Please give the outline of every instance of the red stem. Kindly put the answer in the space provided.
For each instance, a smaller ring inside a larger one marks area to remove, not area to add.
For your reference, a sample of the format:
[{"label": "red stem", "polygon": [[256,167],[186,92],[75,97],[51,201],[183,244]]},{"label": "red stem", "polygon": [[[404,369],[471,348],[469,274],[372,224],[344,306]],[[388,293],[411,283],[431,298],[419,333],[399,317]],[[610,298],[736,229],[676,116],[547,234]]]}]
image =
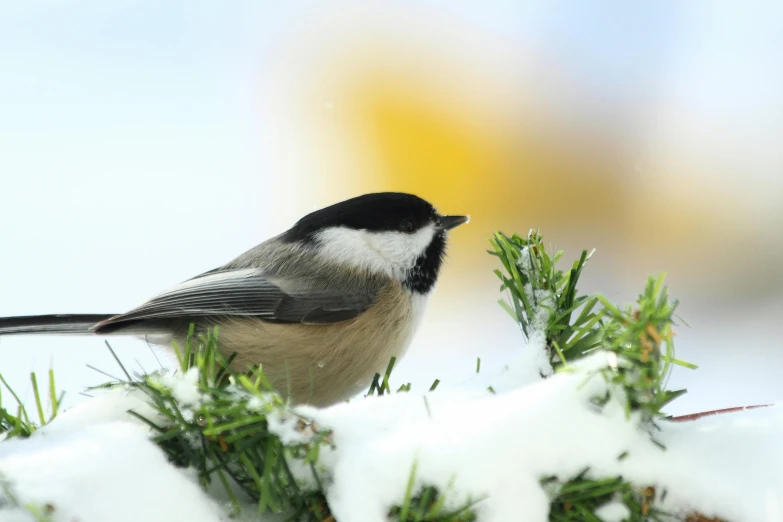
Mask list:
[{"label": "red stem", "polygon": [[753,409],[774,406],[770,404],[763,405],[756,405],[741,407],[737,407],[721,409],[703,412],[684,415],[669,418],[668,420],[675,422],[681,422],[695,420],[700,418],[719,414],[743,411]]}]

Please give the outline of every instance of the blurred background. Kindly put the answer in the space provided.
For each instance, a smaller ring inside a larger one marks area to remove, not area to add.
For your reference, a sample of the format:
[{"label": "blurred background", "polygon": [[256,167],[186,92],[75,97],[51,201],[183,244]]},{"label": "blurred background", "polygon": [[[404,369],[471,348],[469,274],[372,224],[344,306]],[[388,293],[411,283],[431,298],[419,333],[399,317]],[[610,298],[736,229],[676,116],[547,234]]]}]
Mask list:
[{"label": "blurred background", "polygon": [[[411,191],[432,201],[442,212],[471,214],[471,224],[453,233],[446,269],[418,336],[396,373],[396,381],[426,388],[435,377],[454,383],[473,374],[476,356],[488,372],[525,347],[521,333],[495,302],[500,296],[486,239],[496,230],[524,233],[538,227],[569,263],[584,249],[597,248],[581,290],[601,291],[622,304],[634,301],[649,275],[664,271],[689,326],[678,329],[678,356],[701,366],[695,371],[676,369],[670,385],[690,389],[669,408],[673,414],[783,399],[783,272],[779,271],[783,151],[783,4],[772,2],[603,2],[583,4],[560,1],[416,2],[186,2],[55,0],[44,2],[2,2],[0,35],[0,315],[122,312],[170,285],[210,269],[282,230],[311,210],[369,191]],[[68,405],[79,401],[81,388],[107,380],[85,364],[120,373],[100,338],[6,337],[0,339],[0,373],[30,401],[29,372],[54,368]],[[156,369],[157,359],[141,340],[118,338],[111,342],[131,370]]]}]

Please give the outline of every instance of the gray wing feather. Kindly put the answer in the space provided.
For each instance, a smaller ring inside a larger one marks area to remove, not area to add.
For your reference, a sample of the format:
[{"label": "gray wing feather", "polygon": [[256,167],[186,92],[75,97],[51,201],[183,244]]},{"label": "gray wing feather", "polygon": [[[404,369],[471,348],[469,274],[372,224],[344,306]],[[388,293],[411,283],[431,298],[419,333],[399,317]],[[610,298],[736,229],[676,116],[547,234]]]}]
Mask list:
[{"label": "gray wing feather", "polygon": [[258,268],[209,273],[187,281],[149,300],[135,309],[111,319],[108,323],[153,319],[184,318],[202,316],[250,316],[276,322],[323,324],[343,321],[356,316],[371,306],[374,295],[340,295],[333,291],[298,289],[295,294],[283,291],[280,286],[288,287],[284,281],[267,278]]}]

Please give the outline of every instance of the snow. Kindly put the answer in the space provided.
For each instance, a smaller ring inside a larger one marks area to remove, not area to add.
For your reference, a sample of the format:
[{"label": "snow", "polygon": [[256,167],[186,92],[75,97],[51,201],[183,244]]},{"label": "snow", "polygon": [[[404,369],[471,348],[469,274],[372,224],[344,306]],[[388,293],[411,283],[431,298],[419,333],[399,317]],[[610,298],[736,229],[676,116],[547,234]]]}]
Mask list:
[{"label": "snow", "polygon": [[[132,410],[147,419],[159,425],[163,425],[163,419],[149,403],[145,394],[137,390],[127,390],[123,388],[117,388],[107,392],[97,394],[88,401],[80,403],[60,414],[55,421],[37,431],[36,436],[50,438],[61,433],[66,435],[79,430],[84,427],[115,421],[129,421],[127,411]],[[0,446],[1,451],[4,446]]]},{"label": "snow", "polygon": [[[597,415],[588,398],[602,393],[607,385],[601,377],[588,379],[582,374],[562,375],[498,395],[489,395],[445,405],[431,404],[428,415],[386,425],[387,429],[366,437],[350,428],[357,419],[342,414],[346,407],[310,412],[319,423],[334,430],[336,450],[333,485],[327,497],[336,519],[342,522],[383,520],[388,508],[403,497],[413,462],[417,462],[416,487],[435,484],[447,491],[453,508],[475,498],[485,498],[478,506],[482,521],[527,520],[547,520],[549,499],[539,484],[540,477],[554,474],[565,480],[590,465],[616,474],[617,457],[625,448],[638,446],[649,452],[661,453],[633,423],[625,421],[622,404],[609,405],[610,415]],[[413,410],[422,399],[412,394],[378,399],[373,411],[364,416],[364,422],[374,424],[377,418],[387,419],[386,403],[410,402]],[[573,426],[580,426],[580,437],[572,437]],[[392,404],[392,410],[401,411],[399,404]],[[616,444],[605,444],[614,438]]]},{"label": "snow", "polygon": [[[0,443],[0,472],[20,503],[51,507],[53,520],[89,522],[107,521],[122,522],[188,520],[192,522],[219,522],[223,513],[216,503],[203,494],[198,484],[177,468],[169,465],[163,452],[150,442],[146,430],[129,421],[106,421],[68,431],[36,434],[27,440],[10,440]],[[30,514],[21,509],[0,504],[0,520],[24,522],[35,520]]]},{"label": "snow", "polygon": [[[564,481],[589,467],[590,477],[622,476],[641,486],[652,486],[668,494],[658,506],[675,514],[699,512],[737,522],[779,520],[783,514],[783,410],[773,407],[715,416],[684,423],[663,422],[656,438],[667,450],[653,443],[634,415],[627,419],[622,398],[617,393],[600,411],[589,399],[605,393],[610,385],[597,371],[622,365],[614,355],[599,351],[546,380],[529,378],[524,371],[524,356],[499,375],[480,375],[466,383],[424,394],[411,392],[357,399],[325,409],[302,406],[289,413],[273,409],[269,428],[288,443],[303,443],[311,427],[301,424],[300,417],[314,420],[316,428],[333,430],[334,449],[323,448],[318,465],[327,478],[327,500],[338,522],[383,522],[390,507],[401,503],[415,463],[414,488],[437,486],[446,496],[448,507],[459,507],[473,499],[481,522],[516,520],[547,521],[550,498],[538,480],[553,475]],[[53,521],[165,521],[182,519],[198,522],[228,520],[228,507],[218,487],[202,492],[191,471],[174,468],[150,440],[147,426],[124,413],[131,409],[149,417],[153,412],[143,394],[116,388],[65,412],[29,439],[0,441],[0,476],[20,503],[54,507]],[[197,373],[166,375],[166,386],[182,399],[198,405]],[[604,522],[621,521],[628,513],[622,504],[613,500],[597,512]],[[23,521],[35,520],[26,512],[0,500],[0,520]],[[291,462],[295,474],[306,482],[310,471]],[[267,396],[249,400],[260,411],[269,403]],[[242,520],[258,520],[251,505]],[[544,351],[542,341],[528,349]]]},{"label": "snow", "polygon": [[301,418],[290,414],[284,414],[279,411],[273,411],[267,415],[267,419],[268,427],[271,432],[276,434],[285,445],[290,445],[303,444],[308,443],[310,439],[307,435],[307,431],[300,426]]},{"label": "snow", "polygon": [[629,509],[625,505],[618,501],[612,501],[598,508],[595,512],[596,516],[602,520],[602,522],[621,522],[630,517],[631,513]]},{"label": "snow", "polygon": [[534,291],[529,283],[524,289],[531,303],[536,303],[534,316],[530,320],[528,331],[528,346],[522,353],[521,359],[517,362],[516,367],[520,370],[527,372],[527,377],[520,382],[525,383],[534,382],[543,376],[547,377],[552,375],[554,371],[550,361],[550,356],[546,348],[546,332],[551,313],[548,307],[554,307],[555,295],[550,291],[540,289]]},{"label": "snow", "polygon": [[[517,383],[529,383],[544,377],[552,376],[553,370],[548,352],[545,348],[547,327],[551,313],[550,308],[555,307],[555,295],[551,290],[535,289],[529,281],[523,288],[527,302],[533,304],[535,312],[533,317],[528,317],[528,348],[523,352],[523,356],[512,366],[508,368],[516,378]],[[526,275],[528,281],[537,280],[538,276],[535,272],[532,253],[530,247],[526,246],[521,249],[520,256],[516,263],[521,272]]]},{"label": "snow", "polygon": [[[549,307],[554,306],[554,295],[551,291],[541,290],[533,290],[532,285],[527,284],[524,289],[526,296],[531,303],[537,303],[535,316],[530,318],[528,330],[528,342],[526,348],[517,356],[503,366],[500,376],[488,374],[479,374],[466,383],[462,383],[460,387],[479,388],[487,389],[491,387],[494,392],[500,392],[537,382],[544,376],[548,377],[554,373],[546,343],[546,331],[550,315]],[[520,261],[527,259],[528,247],[524,247]]]},{"label": "snow", "polygon": [[[632,418],[627,421],[622,402],[615,399],[599,414],[588,399],[605,391],[608,384],[600,376],[587,377],[593,369],[615,363],[602,353],[587,359],[583,367],[497,396],[460,394],[453,401],[433,393],[424,408],[422,397],[410,393],[377,398],[358,405],[341,405],[320,411],[312,409],[302,411],[335,432],[335,454],[330,456],[333,478],[327,497],[337,521],[382,521],[388,509],[403,498],[412,467],[416,462],[415,488],[433,484],[445,491],[454,508],[471,499],[483,499],[477,506],[482,522],[512,520],[547,521],[549,499],[539,484],[539,477],[554,475],[563,481],[590,466],[592,477],[623,476],[637,483],[668,491],[661,508],[677,513],[697,511],[737,522],[766,520],[778,514],[769,510],[783,495],[783,454],[779,442],[783,435],[783,412],[774,408],[714,417],[688,423],[664,423],[658,438],[667,448],[666,452],[653,444]],[[627,450],[630,456],[620,461],[617,457]]]},{"label": "snow", "polygon": [[168,372],[160,373],[155,376],[155,381],[164,386],[171,392],[173,398],[177,401],[180,406],[195,408],[201,405],[203,401],[203,396],[198,393],[197,385],[199,377],[199,370],[194,367],[187,370],[184,375],[178,372]]},{"label": "snow", "polygon": [[521,249],[520,253],[520,257],[517,262],[517,266],[524,272],[528,272],[532,271],[533,267],[532,259],[532,255],[528,246],[526,246]]}]

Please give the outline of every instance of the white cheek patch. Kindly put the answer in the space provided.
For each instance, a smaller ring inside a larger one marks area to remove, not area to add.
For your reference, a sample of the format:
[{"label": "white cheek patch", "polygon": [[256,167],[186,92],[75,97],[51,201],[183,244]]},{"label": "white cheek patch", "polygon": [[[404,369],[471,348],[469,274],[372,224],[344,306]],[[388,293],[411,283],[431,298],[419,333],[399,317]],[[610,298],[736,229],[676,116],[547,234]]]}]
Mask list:
[{"label": "white cheek patch", "polygon": [[390,262],[400,269],[407,270],[413,267],[417,258],[424,253],[431,242],[434,234],[434,228],[431,224],[414,233],[408,234],[397,232],[368,233],[368,242],[371,248],[382,253],[386,260]]},{"label": "white cheek patch", "polygon": [[433,225],[429,225],[412,234],[391,231],[385,232],[373,232],[337,227],[324,230],[316,234],[320,244],[319,253],[330,261],[377,273],[383,273],[400,278],[414,266],[416,259],[426,250],[436,232]]}]

